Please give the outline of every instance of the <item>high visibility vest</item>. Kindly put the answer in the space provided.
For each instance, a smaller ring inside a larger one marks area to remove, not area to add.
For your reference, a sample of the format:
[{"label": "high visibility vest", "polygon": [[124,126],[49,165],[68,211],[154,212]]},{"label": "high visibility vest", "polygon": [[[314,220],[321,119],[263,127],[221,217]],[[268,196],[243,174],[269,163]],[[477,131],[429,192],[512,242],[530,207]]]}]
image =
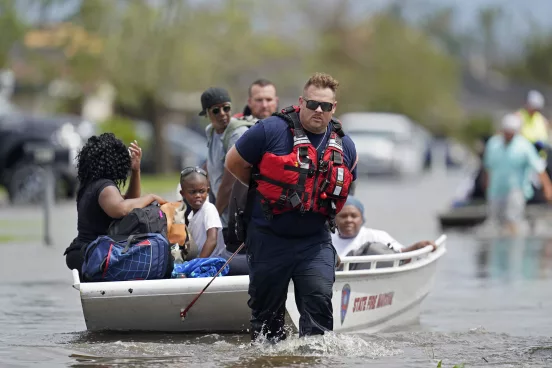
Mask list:
[{"label": "high visibility vest", "polygon": [[546,143],[548,142],[548,126],[547,121],[544,117],[540,112],[535,112],[532,117],[525,109],[521,109],[516,113],[522,118],[522,125],[520,133],[533,144],[539,141]]}]

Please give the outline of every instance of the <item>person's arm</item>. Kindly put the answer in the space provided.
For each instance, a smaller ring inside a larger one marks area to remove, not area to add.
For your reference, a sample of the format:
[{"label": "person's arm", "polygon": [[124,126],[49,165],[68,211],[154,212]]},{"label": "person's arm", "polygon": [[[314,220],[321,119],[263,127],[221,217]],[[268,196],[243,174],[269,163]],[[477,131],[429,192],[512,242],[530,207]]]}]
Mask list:
[{"label": "person's arm", "polygon": [[437,247],[435,243],[431,241],[426,240],[424,241],[420,241],[410,246],[405,248],[400,248],[400,252],[406,253],[404,252],[409,252],[424,248],[424,247],[429,246],[433,246],[433,250],[431,251],[435,251]]},{"label": "person's arm", "polygon": [[[421,241],[414,244],[410,246],[405,248],[401,248],[399,251],[400,253],[404,253],[413,251],[424,248],[425,247],[429,245],[433,247],[432,251],[434,251],[438,248],[434,242],[425,240],[427,241]],[[401,261],[405,264],[410,263],[412,259],[408,259]]]},{"label": "person's arm", "polygon": [[129,182],[129,186],[124,196],[124,199],[128,199],[139,198],[141,195],[141,183],[140,166],[142,154],[142,151],[136,141],[135,141],[130,144],[129,151],[131,158],[131,174]]},{"label": "person's arm", "polygon": [[552,199],[552,183],[548,174],[545,169],[544,171],[539,174],[539,177],[541,182],[543,186],[543,193],[546,199],[546,200],[551,201]]},{"label": "person's arm", "polygon": [[385,244],[389,247],[397,251],[399,251],[405,247],[388,233],[382,230],[372,229],[368,228],[364,240],[367,241],[380,243]]},{"label": "person's arm", "polygon": [[231,174],[225,166],[219,189],[215,197],[216,198],[215,205],[220,216],[228,206],[231,193],[233,185],[235,182],[235,177]]},{"label": "person's arm", "polygon": [[252,165],[243,158],[234,146],[229,151],[226,157],[225,167],[225,171],[230,173],[238,180],[244,185],[249,186],[250,182],[251,173]]},{"label": "person's arm", "polygon": [[355,144],[349,136],[344,136],[343,141],[343,150],[345,162],[351,172],[353,177],[353,181],[356,181],[357,175],[358,154],[357,153]]},{"label": "person's arm", "polygon": [[139,198],[141,194],[141,183],[140,170],[132,170],[129,182],[129,186],[124,196],[124,199],[130,199]]},{"label": "person's arm", "polygon": [[542,185],[543,193],[547,201],[552,200],[552,184],[549,176],[546,170],[546,164],[541,159],[535,147],[529,143],[527,143],[527,163],[531,169],[538,173],[540,181]]},{"label": "person's arm", "polygon": [[210,257],[217,246],[219,233],[219,230],[222,229],[222,225],[220,217],[214,205],[205,201],[203,210],[205,211],[204,224],[204,231],[206,231],[207,237],[201,251],[199,255],[200,258],[206,258]]},{"label": "person's arm", "polygon": [[481,180],[482,184],[482,188],[485,192],[487,190],[489,182],[489,176],[488,171],[484,168],[482,168],[482,176]]},{"label": "person's arm", "polygon": [[136,208],[143,208],[155,201],[156,201],[161,205],[168,202],[156,195],[152,194],[137,198],[129,199],[124,199],[121,195],[118,189],[114,186],[108,186],[103,189],[100,194],[98,200],[100,206],[109,217],[116,219],[124,217],[131,211]]},{"label": "person's arm", "polygon": [[217,244],[218,232],[218,228],[211,228],[206,231],[207,236],[206,240],[198,257],[201,258],[209,258],[215,249]]}]

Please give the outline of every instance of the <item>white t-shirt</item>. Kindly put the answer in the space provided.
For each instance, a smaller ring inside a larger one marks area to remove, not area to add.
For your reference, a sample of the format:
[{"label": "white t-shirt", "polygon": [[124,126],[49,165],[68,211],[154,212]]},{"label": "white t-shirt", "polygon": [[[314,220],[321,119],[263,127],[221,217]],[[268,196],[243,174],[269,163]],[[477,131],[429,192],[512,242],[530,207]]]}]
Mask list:
[{"label": "white t-shirt", "polygon": [[188,215],[189,224],[188,228],[191,235],[198,247],[198,251],[200,254],[207,238],[206,231],[214,227],[218,229],[217,242],[216,247],[210,257],[218,257],[225,248],[224,240],[222,232],[222,224],[216,207],[207,200],[203,205],[200,210],[195,213],[193,211]]},{"label": "white t-shirt", "polygon": [[340,257],[345,257],[349,252],[357,249],[367,242],[376,242],[388,245],[395,251],[399,252],[404,246],[393,238],[385,231],[373,229],[362,226],[357,236],[353,238],[341,238],[337,230],[335,234],[332,234],[332,243],[337,252]]}]

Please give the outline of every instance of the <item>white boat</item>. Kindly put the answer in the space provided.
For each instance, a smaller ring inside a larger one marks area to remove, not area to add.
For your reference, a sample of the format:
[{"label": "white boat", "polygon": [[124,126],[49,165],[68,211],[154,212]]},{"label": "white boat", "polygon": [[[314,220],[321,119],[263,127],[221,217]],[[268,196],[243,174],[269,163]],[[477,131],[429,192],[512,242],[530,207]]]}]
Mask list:
[{"label": "white boat", "polygon": [[[89,331],[149,331],[172,332],[230,332],[235,333],[246,332],[249,327],[250,310],[247,304],[248,297],[249,276],[229,276],[217,277],[187,313],[186,318],[181,318],[181,313],[206,285],[211,278],[188,278],[136,281],[81,283],[77,270],[73,270],[74,288],[79,290],[85,323]],[[437,261],[446,251],[446,236],[442,235],[437,241],[438,248],[434,252],[430,246],[408,253],[342,258],[343,270],[336,272],[333,294],[334,331],[347,332],[351,331],[376,332],[387,328],[415,322],[419,318],[420,305],[432,288],[435,276]],[[293,283],[290,283],[286,305],[288,316],[297,328],[299,323],[299,315],[295,302]],[[370,269],[351,271],[348,266],[353,263],[370,263]],[[393,262],[393,266],[376,268],[377,262]],[[401,260],[411,259],[410,263],[400,264]]]}]

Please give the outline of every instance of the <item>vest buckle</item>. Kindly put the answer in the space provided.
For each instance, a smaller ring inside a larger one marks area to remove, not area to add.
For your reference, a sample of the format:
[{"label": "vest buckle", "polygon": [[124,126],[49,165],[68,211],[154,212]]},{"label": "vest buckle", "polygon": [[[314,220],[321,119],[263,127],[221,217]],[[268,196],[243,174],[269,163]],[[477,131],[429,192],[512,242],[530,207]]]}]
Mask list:
[{"label": "vest buckle", "polygon": [[288,198],[284,195],[282,193],[276,203],[276,205],[280,208],[281,208],[285,206],[287,202]]}]

